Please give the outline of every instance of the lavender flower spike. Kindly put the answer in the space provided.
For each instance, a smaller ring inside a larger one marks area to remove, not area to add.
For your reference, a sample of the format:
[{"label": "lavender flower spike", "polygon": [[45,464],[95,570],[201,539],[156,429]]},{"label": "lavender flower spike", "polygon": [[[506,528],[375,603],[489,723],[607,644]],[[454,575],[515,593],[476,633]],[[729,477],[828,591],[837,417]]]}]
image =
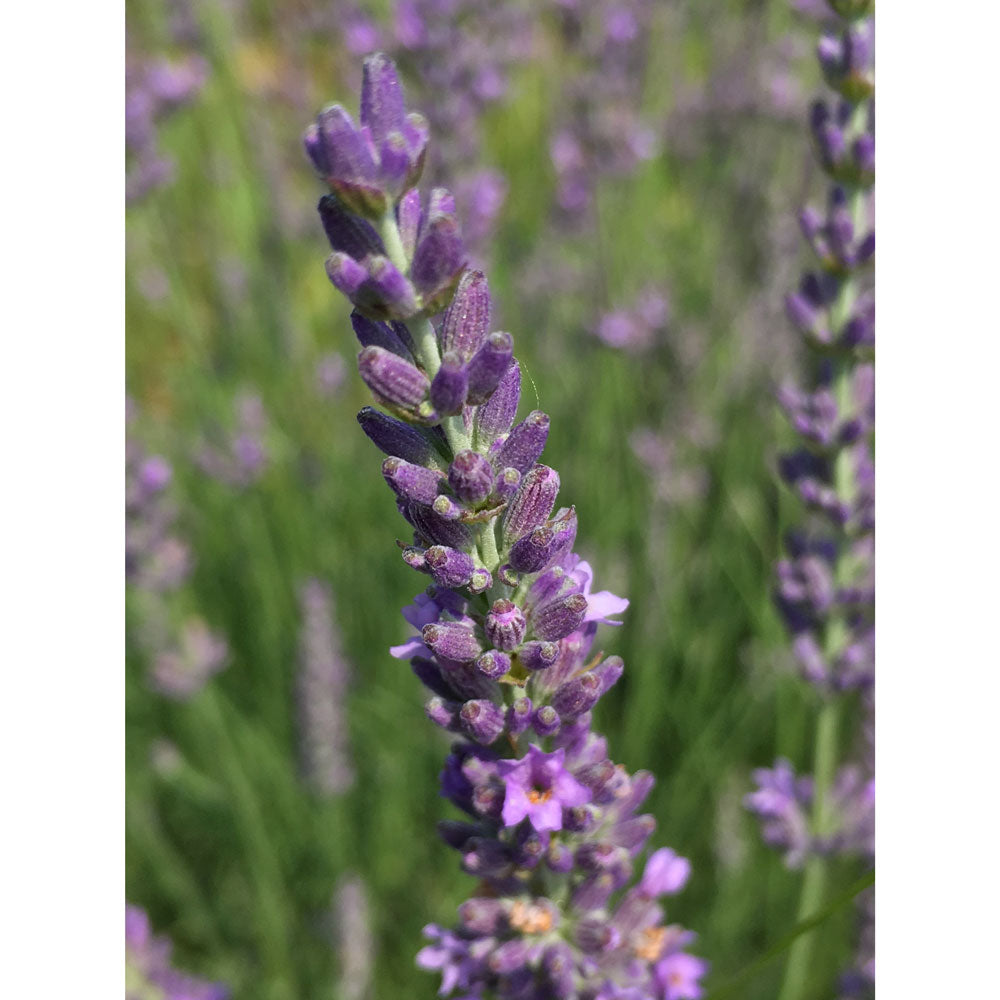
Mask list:
[{"label": "lavender flower spike", "polygon": [[[874,747],[869,747],[860,763],[843,763],[853,753],[840,734],[847,703],[843,693],[857,690],[867,710],[874,704],[874,289],[870,271],[874,255],[874,25],[868,0],[829,0],[839,28],[824,35],[817,48],[823,75],[836,94],[832,102],[816,101],[809,120],[819,161],[830,181],[825,214],[808,207],[800,216],[802,232],[819,261],[787,299],[788,316],[815,354],[810,384],[783,388],[778,398],[802,444],[780,460],[781,475],[807,508],[804,523],[786,539],[786,556],[777,566],[776,602],[788,629],[803,678],[817,688],[823,701],[815,729],[814,774],[800,778],[787,760],[754,773],[758,788],[744,799],[747,807],[760,818],[765,842],[783,852],[788,866],[805,868],[798,918],[808,918],[823,907],[830,854],[856,855],[866,868],[874,862]],[[810,978],[813,935],[800,936],[790,953],[780,1000],[798,1000],[819,988]],[[873,940],[866,934],[861,943],[861,957],[851,978],[850,996],[874,996]]]},{"label": "lavender flower spike", "polygon": [[[396,270],[419,296],[419,309],[387,328],[363,326],[362,374],[392,418],[367,408],[358,419],[385,457],[381,470],[414,534],[403,561],[434,583],[403,612],[416,634],[390,652],[407,661],[430,693],[425,715],[457,738],[441,773],[441,792],[467,819],[442,825],[441,834],[479,885],[450,930],[431,923],[416,963],[442,974],[441,996],[530,1000],[695,999],[707,964],[686,951],[694,936],[666,920],[659,898],[680,891],[691,867],[668,848],[653,853],[644,869],[640,858],[656,823],[638,812],[654,781],[647,773],[632,775],[608,759],[605,740],[592,730],[592,709],[622,674],[624,663],[612,655],[595,667],[592,651],[599,623],[612,623],[629,602],[605,592],[591,594],[592,569],[573,552],[578,522],[572,506],[553,513],[560,484],[558,472],[540,463],[549,432],[549,417],[537,410],[515,425],[521,376],[510,333],[489,332],[490,300],[482,272],[453,273],[463,256],[451,196],[439,189],[430,193],[422,221],[413,222],[421,200],[410,190],[376,219],[367,206],[344,200],[337,233],[357,233],[363,211],[377,222],[377,236]],[[400,120],[402,100],[390,62],[378,55],[367,62],[362,118],[372,135]],[[337,285],[357,305],[364,295],[363,259]],[[369,316],[390,302],[364,299]]]}]

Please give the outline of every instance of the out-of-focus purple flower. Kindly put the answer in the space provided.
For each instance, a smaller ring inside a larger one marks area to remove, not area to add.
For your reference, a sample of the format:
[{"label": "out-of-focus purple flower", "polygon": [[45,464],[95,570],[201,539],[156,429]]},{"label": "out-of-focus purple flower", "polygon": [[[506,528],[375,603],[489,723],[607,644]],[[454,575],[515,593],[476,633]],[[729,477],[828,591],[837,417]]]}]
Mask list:
[{"label": "out-of-focus purple flower", "polygon": [[363,880],[357,874],[348,874],[340,880],[334,893],[333,910],[335,933],[335,950],[338,961],[338,996],[344,1000],[368,1000],[373,996],[372,983],[376,953],[367,893]]},{"label": "out-of-focus purple flower", "polygon": [[266,440],[269,428],[269,422],[262,400],[255,392],[242,392],[234,400],[234,427],[227,429],[218,429],[216,441],[204,443],[196,454],[196,461],[200,469],[208,476],[234,488],[244,489],[256,483],[266,471],[269,460],[269,452]]},{"label": "out-of-focus purple flower", "polygon": [[342,386],[347,373],[347,367],[341,355],[332,351],[321,358],[316,367],[316,384],[319,394],[325,398],[332,398],[338,393]]},{"label": "out-of-focus purple flower", "polygon": [[654,973],[657,984],[662,991],[662,1000],[698,1000],[704,994],[699,980],[708,972],[708,965],[704,960],[683,952],[677,952],[664,958],[656,964]]},{"label": "out-of-focus purple flower", "polygon": [[350,679],[350,669],[342,650],[339,636],[335,627],[333,601],[329,586],[312,578],[301,587],[299,598],[302,623],[300,637],[300,658],[298,684],[300,743],[305,774],[311,786],[321,795],[334,796],[345,792],[354,781],[354,771],[349,754],[345,701]]},{"label": "out-of-focus purple flower", "polygon": [[687,882],[691,872],[690,862],[669,848],[661,848],[653,853],[648,860],[640,884],[641,891],[651,897],[675,893],[681,890]]},{"label": "out-of-focus purple flower", "polygon": [[151,996],[161,997],[165,1000],[228,1000],[231,991],[222,983],[206,981],[174,969],[171,965],[172,944],[167,938],[154,936],[147,914],[139,907],[126,903],[125,926],[126,961],[125,1000],[143,1000]]},{"label": "out-of-focus purple flower", "polygon": [[126,203],[137,202],[156,188],[168,182],[172,176],[173,162],[159,151],[157,123],[193,100],[207,79],[208,66],[200,56],[190,56],[173,62],[162,58],[144,61],[132,55],[126,65],[125,133],[126,143]]},{"label": "out-of-focus purple flower", "polygon": [[165,458],[147,453],[135,433],[136,408],[130,399],[127,406],[126,447],[126,481],[125,568],[129,607],[136,613],[130,635],[150,663],[149,681],[154,689],[172,698],[187,699],[199,691],[228,661],[228,645],[221,635],[211,630],[198,615],[178,613],[176,596],[191,573],[194,560],[189,546],[175,533],[176,509],[167,496],[173,470]]},{"label": "out-of-focus purple flower", "polygon": [[228,643],[220,636],[211,630],[203,620],[197,617],[190,617],[181,626],[177,647],[162,650],[154,658],[151,676],[152,686],[161,693],[177,700],[188,699],[203,688],[207,681],[226,666],[229,656]]},{"label": "out-of-focus purple flower", "polygon": [[632,308],[615,310],[604,314],[600,319],[594,333],[608,346],[634,352],[640,352],[653,346],[657,338],[663,331],[670,318],[670,307],[667,297],[656,288],[648,288],[640,295]]},{"label": "out-of-focus purple flower", "polygon": [[808,810],[812,803],[813,789],[811,778],[797,778],[791,764],[786,760],[778,760],[773,769],[760,769],[753,771],[758,790],[746,796],[745,805],[761,819],[764,838],[769,845],[783,852],[788,866],[794,868],[801,866],[813,844],[809,831]]}]

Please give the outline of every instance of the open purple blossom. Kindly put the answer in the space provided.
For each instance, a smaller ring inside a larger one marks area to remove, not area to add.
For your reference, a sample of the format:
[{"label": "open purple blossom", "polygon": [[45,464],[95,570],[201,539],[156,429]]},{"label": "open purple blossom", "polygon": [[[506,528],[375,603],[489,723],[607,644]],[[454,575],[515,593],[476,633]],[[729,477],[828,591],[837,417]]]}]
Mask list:
[{"label": "open purple blossom", "polygon": [[563,810],[588,803],[592,792],[572,776],[564,767],[565,749],[561,748],[548,755],[533,745],[529,745],[526,757],[515,761],[500,761],[499,772],[504,784],[505,794],[502,816],[505,826],[515,826],[526,818],[538,833],[563,829]]},{"label": "open purple blossom", "polygon": [[231,992],[225,984],[203,980],[175,969],[171,964],[172,944],[167,938],[154,936],[147,914],[137,906],[126,904],[125,923],[126,966],[125,975],[126,980],[125,991],[126,1000],[140,1000],[152,996],[161,997],[165,1000],[228,1000]]},{"label": "open purple blossom", "polygon": [[[400,558],[429,585],[402,614],[416,633],[393,649],[427,688],[426,716],[455,738],[441,774],[441,792],[463,817],[442,822],[439,830],[479,889],[459,909],[455,928],[429,925],[417,965],[442,974],[441,996],[543,1000],[695,997],[706,965],[685,952],[694,935],[666,921],[658,898],[679,891],[691,867],[671,851],[654,853],[638,885],[632,884],[656,821],[640,810],[654,779],[611,762],[605,740],[592,729],[592,710],[623,674],[622,659],[592,654],[598,627],[615,621],[629,602],[606,591],[593,592],[593,570],[574,552],[578,519],[573,506],[559,506],[560,476],[541,461],[550,429],[549,417],[537,409],[518,420],[522,378],[509,332],[492,330],[492,304],[485,273],[467,268],[452,195],[438,188],[427,197],[383,183],[377,171],[363,176],[385,196],[379,211],[338,188],[320,203],[321,220],[335,251],[326,268],[332,282],[353,304],[352,324],[359,343],[358,367],[376,405],[361,410],[358,423],[382,455],[382,475],[413,535]],[[392,64],[382,55],[366,60],[361,129],[337,134],[350,151],[375,121],[372,109],[391,108],[394,122],[406,114]],[[336,160],[322,126],[307,135],[307,148],[321,137],[328,164]],[[328,180],[357,182],[359,175],[320,170]],[[416,39],[426,25],[414,15],[409,25]]]},{"label": "open purple blossom", "polygon": [[[783,385],[778,399],[799,441],[798,448],[780,457],[779,473],[806,508],[802,525],[786,538],[786,555],[777,565],[776,603],[788,629],[802,677],[817,689],[822,700],[816,727],[814,774],[799,778],[787,760],[754,773],[758,787],[744,802],[761,820],[764,841],[784,853],[788,865],[806,867],[800,916],[818,910],[823,901],[827,855],[860,856],[869,867],[874,859],[874,747],[869,743],[861,761],[853,764],[839,734],[847,705],[844,692],[859,692],[867,712],[873,703],[875,656],[874,515],[874,293],[871,272],[874,259],[874,23],[867,0],[830,0],[828,20],[816,50],[822,72],[835,97],[812,104],[809,123],[816,155],[830,182],[823,211],[809,206],[799,215],[802,233],[817,261],[786,299],[786,314],[814,355],[807,385]],[[795,1000],[802,995],[809,972],[811,937],[805,934],[791,949],[782,998]],[[873,942],[866,937],[857,969],[872,969]],[[873,983],[863,974],[853,980],[865,996],[873,992]]]}]

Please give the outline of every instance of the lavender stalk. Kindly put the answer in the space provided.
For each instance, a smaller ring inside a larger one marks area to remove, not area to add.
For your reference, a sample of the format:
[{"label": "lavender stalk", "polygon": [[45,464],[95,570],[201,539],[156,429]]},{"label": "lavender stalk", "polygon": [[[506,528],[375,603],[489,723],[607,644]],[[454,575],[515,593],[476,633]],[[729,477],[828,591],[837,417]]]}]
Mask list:
[{"label": "lavender stalk", "polygon": [[333,252],[326,265],[331,281],[354,303],[353,326],[360,342],[359,369],[381,411],[367,406],[358,417],[364,431],[385,456],[382,473],[414,535],[402,559],[430,583],[403,613],[415,634],[391,653],[405,660],[428,689],[427,717],[456,738],[441,775],[442,792],[464,815],[439,825],[443,840],[460,852],[462,868],[479,882],[451,929],[429,924],[417,965],[442,973],[441,996],[458,991],[462,997],[695,1000],[707,964],[686,951],[694,934],[666,921],[659,899],[682,889],[691,866],[667,847],[654,852],[632,881],[656,821],[638,812],[654,781],[649,773],[631,774],[608,758],[606,741],[591,729],[593,707],[623,674],[621,658],[591,654],[598,623],[613,624],[628,602],[607,592],[593,592],[592,569],[573,552],[578,523],[574,507],[558,506],[558,472],[540,463],[550,428],[548,416],[536,410],[519,422],[520,371],[509,332],[490,332],[490,297],[485,274],[468,270],[451,194],[438,187],[424,200],[416,189],[428,139],[421,117],[407,114],[393,64],[381,53],[365,60],[360,124],[338,105],[324,110],[305,136],[306,151],[331,190],[319,207]]},{"label": "lavender stalk", "polygon": [[[838,766],[846,749],[844,733],[849,692],[861,691],[870,707],[874,682],[874,298],[868,271],[874,257],[874,25],[867,0],[829,0],[841,28],[822,37],[817,50],[824,77],[837,95],[832,102],[816,101],[811,111],[811,126],[819,162],[831,181],[827,215],[806,208],[800,219],[804,235],[818,258],[819,269],[805,274],[798,290],[787,298],[787,313],[813,352],[812,382],[807,389],[783,388],[779,399],[801,441],[801,448],[781,460],[781,474],[809,510],[809,524],[788,539],[788,557],[778,564],[778,604],[793,638],[793,649],[805,678],[816,687],[822,700],[816,726],[813,777],[797,779],[788,761],[756,774],[758,789],[746,802],[762,819],[765,840],[785,851],[788,864],[805,868],[798,918],[805,919],[818,911],[825,895],[830,855],[854,853],[873,861],[874,803],[874,746],[861,764]],[[790,955],[780,1000],[795,1000],[805,994],[814,936],[799,937]],[[850,982],[850,995],[867,996],[873,989],[873,961],[865,957]]]}]

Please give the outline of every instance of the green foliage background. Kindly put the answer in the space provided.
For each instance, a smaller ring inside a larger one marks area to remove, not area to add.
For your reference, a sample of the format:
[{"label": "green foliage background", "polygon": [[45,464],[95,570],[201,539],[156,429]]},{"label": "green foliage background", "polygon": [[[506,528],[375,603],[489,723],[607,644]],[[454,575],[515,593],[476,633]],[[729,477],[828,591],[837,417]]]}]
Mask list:
[{"label": "green foliage background", "polygon": [[[354,413],[369,400],[353,369],[354,344],[344,302],[324,276],[325,240],[313,212],[320,188],[300,151],[299,133],[320,106],[333,99],[354,103],[361,69],[334,32],[295,33],[307,3],[248,3],[243,9],[210,0],[193,6],[211,73],[200,97],[161,126],[162,144],[176,162],[176,180],[127,210],[127,378],[145,442],[172,462],[180,529],[198,560],[181,600],[227,636],[231,665],[190,702],[178,704],[151,693],[144,658],[130,640],[127,667],[127,892],[174,941],[180,966],[232,984],[235,997],[256,1000],[339,997],[328,913],[334,884],[348,870],[362,875],[371,899],[377,954],[373,997],[433,997],[437,982],[413,967],[422,924],[449,921],[472,885],[433,828],[448,811],[436,788],[448,739],[425,720],[418,681],[386,649],[407,633],[398,611],[421,586],[393,544],[404,528]],[[522,409],[541,405],[553,418],[546,460],[562,474],[562,501],[577,504],[581,551],[594,564],[598,586],[630,597],[625,627],[600,635],[599,645],[626,658],[626,677],[596,713],[615,759],[659,778],[649,806],[659,823],[656,839],[692,859],[695,874],[669,915],[700,933],[696,950],[713,964],[708,988],[720,988],[794,926],[799,880],[766,847],[740,805],[753,769],[781,754],[808,769],[814,706],[791,670],[782,629],[771,606],[771,580],[782,527],[797,512],[777,487],[772,469],[786,432],[771,400],[776,373],[795,364],[794,336],[779,322],[761,330],[760,302],[770,298],[767,324],[781,311],[773,226],[788,224],[811,183],[804,116],[711,115],[679,154],[665,125],[665,151],[625,181],[599,188],[600,240],[563,237],[550,224],[554,178],[547,152],[556,75],[573,64],[547,58],[517,68],[509,101],[485,117],[486,158],[508,176],[509,192],[489,271],[500,326],[514,332],[518,356],[531,376]],[[783,2],[665,3],[651,40],[644,102],[657,121],[669,122],[682,85],[699,90],[767,46],[798,39],[804,96],[817,85],[810,64],[811,26],[795,22]],[[310,575],[330,582],[353,678],[347,713],[357,780],[349,793],[324,801],[310,792],[299,776],[294,694],[300,621],[296,589]],[[259,392],[270,418],[268,470],[257,484],[239,491],[205,477],[191,460],[196,443],[212,426],[230,421],[233,397],[244,388]],[[670,336],[643,357],[612,351],[589,333],[595,314],[651,281],[670,291],[675,317],[670,331],[699,330],[704,347],[693,364],[682,364]],[[704,495],[669,503],[659,499],[628,443],[630,432],[647,425],[667,428],[683,463],[705,481]],[[592,298],[525,300],[519,281],[542,255],[597,275]],[[849,953],[850,907],[823,922],[816,957],[816,996],[827,996]],[[151,0],[129,0],[129,49],[150,54],[173,53],[164,8]],[[315,390],[317,360],[334,350],[350,371],[339,394],[325,399]],[[739,992],[751,1000],[775,996],[782,962],[759,969]],[[688,433],[692,417],[716,428],[708,440]],[[166,739],[180,752],[169,767],[156,755]],[[130,637],[138,610],[129,596]],[[795,269],[795,241],[783,266]],[[154,279],[167,294],[147,294]]]}]

